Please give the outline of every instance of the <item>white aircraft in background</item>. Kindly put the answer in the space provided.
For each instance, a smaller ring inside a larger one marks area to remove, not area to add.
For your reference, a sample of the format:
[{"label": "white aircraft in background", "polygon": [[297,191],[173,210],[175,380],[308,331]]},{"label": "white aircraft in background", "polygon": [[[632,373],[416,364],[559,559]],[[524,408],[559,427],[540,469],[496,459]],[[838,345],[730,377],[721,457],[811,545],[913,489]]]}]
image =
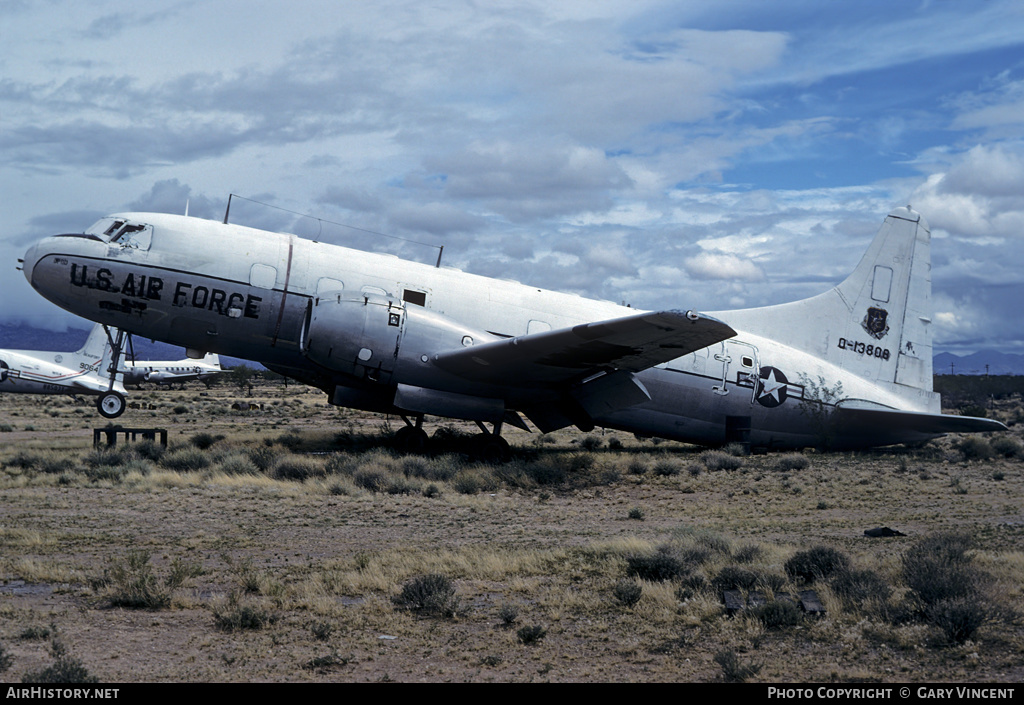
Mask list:
[{"label": "white aircraft in background", "polygon": [[125,384],[135,384],[145,381],[167,384],[195,380],[205,381],[223,372],[217,354],[210,354],[200,360],[122,362],[113,385],[110,379],[110,371],[113,360],[113,345],[118,336],[117,329],[110,329],[109,335],[102,324],[95,324],[81,350],[69,353],[40,351],[0,350],[0,392],[34,394],[98,395],[97,407],[101,415],[107,418],[118,418],[125,409]]},{"label": "white aircraft in background", "polygon": [[128,213],[103,218],[83,233],[48,237],[29,249],[23,261],[25,278],[47,299],[83,317],[142,336],[189,348],[189,355],[211,352],[248,359],[325,391],[332,404],[402,415],[407,425],[399,433],[410,448],[425,444],[424,414],[475,421],[483,431],[479,441],[484,454],[504,452],[503,423],[526,428],[523,415],[544,433],[573,424],[584,431],[599,426],[711,446],[736,441],[766,448],[796,448],[826,444],[837,449],[920,442],[950,432],[980,432],[1006,429],[994,420],[941,414],[939,395],[932,391],[930,232],[925,219],[908,208],[896,208],[888,217],[852,276],[821,295],[794,303],[705,315],[689,309],[649,312],[520,284],[215,221],[157,213]]},{"label": "white aircraft in background", "polygon": [[92,330],[82,348],[75,352],[59,352],[12,350],[0,350],[0,392],[34,394],[98,395],[97,407],[101,415],[107,418],[117,418],[125,408],[123,383],[120,375],[111,381],[109,372],[113,360],[112,347],[103,326],[98,323]]},{"label": "white aircraft in background", "polygon": [[185,359],[174,362],[143,361],[137,362],[125,361],[124,366],[124,384],[139,384],[143,382],[148,382],[166,385],[196,380],[206,383],[223,372],[218,355],[214,353],[210,353],[201,359]]}]

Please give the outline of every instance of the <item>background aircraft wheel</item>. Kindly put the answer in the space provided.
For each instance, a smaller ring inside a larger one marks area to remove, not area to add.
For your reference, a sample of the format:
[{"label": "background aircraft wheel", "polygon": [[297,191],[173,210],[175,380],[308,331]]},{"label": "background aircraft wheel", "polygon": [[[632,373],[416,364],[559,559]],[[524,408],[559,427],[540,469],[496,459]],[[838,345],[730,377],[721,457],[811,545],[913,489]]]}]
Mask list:
[{"label": "background aircraft wheel", "polygon": [[501,437],[486,433],[475,435],[472,441],[472,455],[477,459],[483,462],[504,462],[510,459],[511,455],[511,451],[508,443]]},{"label": "background aircraft wheel", "polygon": [[421,429],[410,426],[406,426],[401,428],[395,433],[394,438],[395,447],[401,452],[410,453],[423,453],[426,449],[428,438],[426,432]]},{"label": "background aircraft wheel", "polygon": [[125,409],[125,397],[119,393],[111,391],[104,394],[97,399],[97,407],[99,412],[103,417],[112,419],[120,416]]}]

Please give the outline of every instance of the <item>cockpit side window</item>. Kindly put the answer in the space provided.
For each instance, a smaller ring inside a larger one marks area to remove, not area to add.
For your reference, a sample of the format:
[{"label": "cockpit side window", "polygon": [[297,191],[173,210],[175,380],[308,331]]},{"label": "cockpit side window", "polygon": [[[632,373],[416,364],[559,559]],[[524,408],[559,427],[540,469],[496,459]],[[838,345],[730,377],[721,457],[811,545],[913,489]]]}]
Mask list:
[{"label": "cockpit side window", "polygon": [[116,220],[110,224],[110,226],[102,233],[106,236],[111,239],[116,236],[118,232],[124,224],[124,221]]},{"label": "cockpit side window", "polygon": [[111,238],[112,241],[119,241],[123,239],[131,239],[126,237],[133,233],[134,233],[144,230],[146,226],[137,224],[126,224],[119,228]]},{"label": "cockpit side window", "polygon": [[136,223],[122,219],[110,218],[103,218],[88,229],[85,234],[94,236],[111,245],[115,244],[125,247],[147,250],[151,245],[152,226],[141,223]]}]

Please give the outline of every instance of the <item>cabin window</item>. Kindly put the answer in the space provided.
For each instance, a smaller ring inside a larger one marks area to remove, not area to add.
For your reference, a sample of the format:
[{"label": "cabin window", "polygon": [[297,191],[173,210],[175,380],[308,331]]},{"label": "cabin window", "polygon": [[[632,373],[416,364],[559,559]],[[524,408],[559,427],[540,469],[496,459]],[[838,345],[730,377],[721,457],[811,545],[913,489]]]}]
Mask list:
[{"label": "cabin window", "polygon": [[250,275],[250,284],[256,287],[266,289],[273,289],[276,282],[277,270],[273,267],[261,264],[255,264],[251,266]]},{"label": "cabin window", "polygon": [[741,363],[743,367],[752,368],[753,366],[753,358],[748,356],[741,356]]},{"label": "cabin window", "polygon": [[426,292],[407,289],[405,289],[402,297],[405,302],[419,306],[424,307],[426,303]]},{"label": "cabin window", "polygon": [[317,297],[324,297],[328,294],[343,291],[344,289],[344,285],[342,281],[336,279],[325,277],[321,277],[317,282],[316,293]]}]

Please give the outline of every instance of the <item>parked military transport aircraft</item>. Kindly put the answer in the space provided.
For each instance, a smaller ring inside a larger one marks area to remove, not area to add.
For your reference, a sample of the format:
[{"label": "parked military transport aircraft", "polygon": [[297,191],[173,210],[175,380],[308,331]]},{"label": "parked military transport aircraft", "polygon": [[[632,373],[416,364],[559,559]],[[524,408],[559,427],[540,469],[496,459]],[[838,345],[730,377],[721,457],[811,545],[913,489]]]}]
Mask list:
[{"label": "parked military transport aircraft", "polygon": [[481,446],[501,451],[503,423],[526,428],[523,415],[544,433],[570,425],[587,430],[599,426],[710,445],[739,441],[758,447],[794,448],[826,443],[838,449],[918,442],[949,432],[993,431],[1006,428],[992,420],[940,414],[940,397],[932,391],[930,231],[923,217],[908,208],[897,208],[889,216],[851,277],[820,296],[782,305],[707,314],[685,309],[648,312],[510,282],[224,223],[166,214],[130,213],[103,218],[83,233],[48,237],[26,252],[23,272],[33,287],[49,300],[81,316],[140,335],[189,348],[191,356],[211,352],[253,360],[325,391],[333,404],[402,415],[408,425],[400,432],[410,447],[425,443],[424,414],[476,421],[483,431]]},{"label": "parked military transport aircraft", "polygon": [[136,362],[128,361],[124,363],[124,384],[139,384],[143,382],[148,382],[164,385],[197,380],[205,383],[223,372],[218,355],[214,353],[210,353],[200,360],[187,359],[171,362],[144,361]]},{"label": "parked military transport aircraft", "polygon": [[97,408],[103,417],[116,418],[124,411],[124,390],[120,376],[112,382],[109,373],[113,358],[111,345],[103,326],[98,323],[92,330],[83,347],[76,352],[57,352],[14,350],[0,350],[0,392],[34,394],[98,395]]}]

